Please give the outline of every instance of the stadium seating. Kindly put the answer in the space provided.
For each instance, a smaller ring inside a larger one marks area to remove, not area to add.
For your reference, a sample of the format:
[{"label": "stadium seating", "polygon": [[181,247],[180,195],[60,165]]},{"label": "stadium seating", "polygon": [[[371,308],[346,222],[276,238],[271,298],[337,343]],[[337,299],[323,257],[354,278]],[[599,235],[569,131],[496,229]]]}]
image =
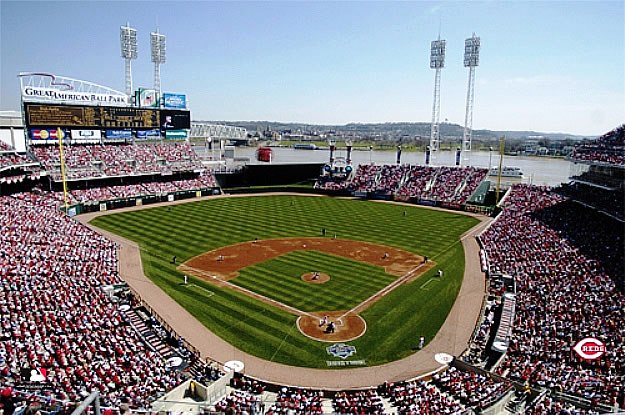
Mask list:
[{"label": "stadium seating", "polygon": [[36,163],[31,159],[26,155],[20,154],[14,151],[14,149],[7,144],[0,141],[0,170],[10,167],[17,167],[22,165]]},{"label": "stadium seating", "polygon": [[442,202],[464,204],[486,177],[488,170],[474,167],[439,167],[400,165],[384,165],[380,166],[371,164],[369,165],[359,165],[354,174],[348,181],[340,182],[318,180],[315,185],[316,188],[326,190],[342,190],[346,189],[352,192],[362,192],[383,194]]},{"label": "stadium seating", "polygon": [[65,401],[82,399],[94,389],[101,391],[105,405],[117,404],[122,397],[130,398],[134,407],[147,407],[151,401],[180,382],[181,374],[168,368],[163,357],[148,350],[129,325],[124,313],[101,289],[102,285],[118,284],[116,245],[55,209],[53,200],[29,192],[0,197],[0,221],[3,231],[0,235],[0,355],[2,359],[0,367],[0,381],[2,385],[21,384],[24,371],[44,369],[46,379],[41,391],[56,399]]},{"label": "stadium seating", "polygon": [[625,166],[625,124],[624,124],[603,135],[593,142],[587,142],[575,147],[574,151],[571,157],[572,160],[583,161],[588,161],[607,164]]},{"label": "stadium seating", "polygon": [[493,380],[492,378],[477,372],[457,370],[454,366],[447,370],[434,376],[434,383],[440,387],[440,389],[447,392],[469,407],[474,408],[487,408],[504,394],[510,390],[511,386],[509,382],[501,382]]},{"label": "stadium seating", "polygon": [[308,389],[283,387],[278,391],[275,402],[265,413],[269,415],[276,414],[288,414],[293,413],[301,414],[320,415],[323,413],[322,402],[322,392]]},{"label": "stadium seating", "polygon": [[[172,144],[159,144],[73,145],[64,147],[64,154],[67,178],[89,178],[169,173],[187,171],[191,171],[202,168],[199,159],[188,143],[174,143]],[[60,176],[60,152],[58,146],[33,146],[33,153],[51,175],[58,180]]]},{"label": "stadium seating", "polygon": [[381,387],[385,394],[390,400],[392,404],[397,410],[398,414],[407,415],[421,415],[454,414],[461,413],[465,410],[465,406],[444,393],[432,383],[420,380],[413,380],[401,382],[386,384]]},{"label": "stadium seating", "polygon": [[[622,323],[625,319],[625,296],[617,288],[612,278],[622,277],[624,244],[623,225],[603,215],[574,203],[567,202],[566,198],[547,188],[522,185],[515,185],[506,200],[504,211],[486,232],[481,235],[489,261],[490,272],[510,274],[516,277],[517,291],[517,308],[511,342],[507,355],[497,372],[512,379],[538,386],[553,388],[599,402],[625,404],[625,355],[622,351],[625,327]],[[600,360],[584,361],[572,350],[573,344],[586,337],[598,337],[605,342],[607,350]]]}]

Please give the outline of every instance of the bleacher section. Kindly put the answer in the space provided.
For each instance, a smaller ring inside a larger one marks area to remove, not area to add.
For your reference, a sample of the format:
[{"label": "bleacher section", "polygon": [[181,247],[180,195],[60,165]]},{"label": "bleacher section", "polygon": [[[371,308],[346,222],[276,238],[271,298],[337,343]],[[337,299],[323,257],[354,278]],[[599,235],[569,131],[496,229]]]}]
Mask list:
[{"label": "bleacher section", "polygon": [[[515,185],[506,200],[503,212],[487,231],[481,235],[489,262],[488,266],[491,273],[505,273],[516,277],[516,313],[509,347],[503,362],[495,371],[500,374],[517,381],[541,387],[552,388],[596,402],[625,405],[625,355],[621,351],[625,328],[621,322],[625,320],[625,297],[614,282],[623,278],[625,242],[624,229],[621,223],[595,211],[571,202],[551,189],[524,185]],[[586,337],[597,337],[606,343],[607,352],[598,360],[584,361],[572,350],[573,344]]]},{"label": "bleacher section", "polygon": [[603,135],[593,142],[586,142],[576,147],[571,157],[575,171],[571,177],[571,183],[562,187],[560,193],[583,204],[594,208],[620,220],[625,222],[625,125],[622,125]]},{"label": "bleacher section", "polygon": [[587,161],[605,164],[625,166],[625,124],[624,124],[606,133],[593,142],[586,142],[581,145],[576,147],[571,155],[571,159],[577,161]]},{"label": "bleacher section", "polygon": [[[188,143],[175,143],[171,144],[128,144],[106,145],[69,145],[64,147],[64,155],[66,166],[66,178],[71,179],[104,178],[104,177],[157,174],[169,174],[182,171],[191,171],[202,168],[201,162]],[[60,180],[61,174],[60,167],[61,166],[59,146],[34,146],[33,153],[52,177],[56,180]]]},{"label": "bleacher section", "polygon": [[466,203],[467,199],[476,191],[487,175],[487,169],[471,167],[440,167],[397,165],[359,165],[354,174],[350,179],[344,182],[318,181],[314,187],[325,190],[348,191],[356,195],[374,194],[394,196],[403,199],[411,198],[436,202],[441,202],[458,206]]}]

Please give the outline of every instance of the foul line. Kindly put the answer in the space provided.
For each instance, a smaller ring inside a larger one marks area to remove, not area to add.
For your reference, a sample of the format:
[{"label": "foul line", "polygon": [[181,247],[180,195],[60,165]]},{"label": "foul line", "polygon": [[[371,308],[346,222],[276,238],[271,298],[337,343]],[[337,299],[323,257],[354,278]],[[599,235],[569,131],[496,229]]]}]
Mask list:
[{"label": "foul line", "polygon": [[185,286],[190,287],[195,287],[205,291],[209,294],[208,297],[211,297],[215,295],[215,293],[214,292],[207,289],[206,288],[192,283],[193,284],[188,284]]},{"label": "foul line", "polygon": [[436,280],[433,278],[431,278],[421,286],[420,289],[422,289],[426,290],[426,288],[425,287],[431,282]]},{"label": "foul line", "polygon": [[234,290],[245,294],[250,297],[258,299],[273,306],[277,306],[289,312],[298,316],[308,316],[314,319],[318,318],[312,314],[303,311],[253,291],[221,279],[217,276],[206,271],[187,266],[179,268],[189,271],[192,271],[198,274],[206,277],[212,280],[217,281],[222,285]]},{"label": "foul line", "polygon": [[[344,317],[352,313],[357,314],[362,311],[368,306],[370,301],[378,297],[381,297],[392,291],[407,280],[412,277],[415,272],[416,272],[426,264],[422,263],[405,274],[396,280],[392,283],[386,286],[353,308],[349,310],[340,316],[339,319]],[[358,310],[358,312],[355,311]]]}]

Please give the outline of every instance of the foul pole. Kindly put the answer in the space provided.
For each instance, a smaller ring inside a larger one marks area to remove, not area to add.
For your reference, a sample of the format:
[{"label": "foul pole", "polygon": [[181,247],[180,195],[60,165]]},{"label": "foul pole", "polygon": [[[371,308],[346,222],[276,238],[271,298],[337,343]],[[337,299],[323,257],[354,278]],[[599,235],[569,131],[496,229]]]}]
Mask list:
[{"label": "foul pole", "polygon": [[63,139],[64,133],[59,127],[57,130],[57,137],[59,141],[60,162],[61,166],[61,174],[63,189],[63,193],[65,212],[67,215],[68,211],[68,205],[67,184],[65,170],[65,162],[63,144]]}]

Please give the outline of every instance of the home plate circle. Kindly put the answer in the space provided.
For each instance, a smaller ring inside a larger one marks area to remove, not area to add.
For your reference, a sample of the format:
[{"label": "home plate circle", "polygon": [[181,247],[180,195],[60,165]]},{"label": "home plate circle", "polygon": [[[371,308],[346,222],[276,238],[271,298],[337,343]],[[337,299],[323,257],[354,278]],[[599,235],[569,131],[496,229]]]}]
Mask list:
[{"label": "home plate circle", "polygon": [[435,361],[439,363],[440,364],[444,364],[446,365],[452,362],[454,358],[452,355],[445,353],[436,353],[434,357]]},{"label": "home plate circle", "polygon": [[227,373],[231,372],[231,371],[240,373],[243,371],[244,367],[244,363],[240,361],[236,360],[230,360],[232,361],[227,361],[224,365],[224,371]]}]

